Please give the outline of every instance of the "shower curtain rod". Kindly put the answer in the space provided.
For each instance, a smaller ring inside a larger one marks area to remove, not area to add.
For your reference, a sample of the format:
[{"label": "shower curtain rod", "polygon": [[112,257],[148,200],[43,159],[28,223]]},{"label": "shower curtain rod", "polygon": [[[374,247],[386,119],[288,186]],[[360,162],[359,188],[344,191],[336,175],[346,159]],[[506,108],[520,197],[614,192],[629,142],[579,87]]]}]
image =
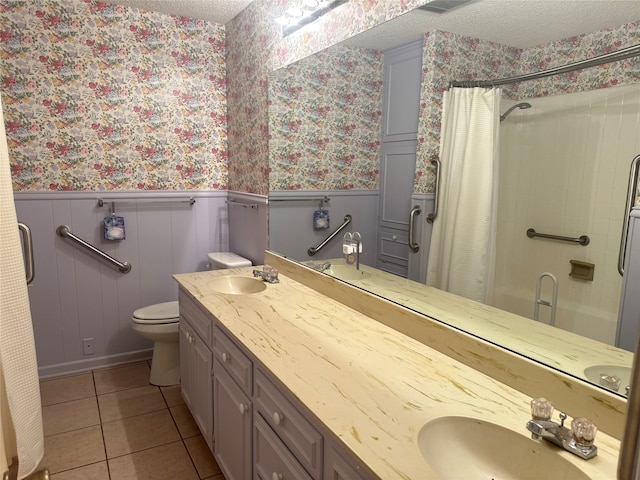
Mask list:
[{"label": "shower curtain rod", "polygon": [[492,87],[522,82],[561,74],[622,60],[640,55],[640,44],[639,44],[588,59],[571,63],[561,67],[556,67],[546,70],[507,78],[492,80],[468,81],[451,81],[448,87],[460,87],[464,88],[481,87]]}]

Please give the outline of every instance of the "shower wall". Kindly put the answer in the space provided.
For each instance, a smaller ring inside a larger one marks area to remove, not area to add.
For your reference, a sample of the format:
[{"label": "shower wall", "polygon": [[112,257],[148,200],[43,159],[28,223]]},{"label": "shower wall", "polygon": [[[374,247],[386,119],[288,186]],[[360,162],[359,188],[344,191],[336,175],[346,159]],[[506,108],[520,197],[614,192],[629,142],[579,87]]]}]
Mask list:
[{"label": "shower wall", "polygon": [[[614,342],[622,277],[617,272],[618,256],[630,162],[640,151],[640,84],[571,94],[531,99],[532,109],[513,111],[501,125],[500,176],[500,191],[494,305],[533,319],[537,277],[544,272],[552,273],[558,280],[556,326],[610,344]],[[539,238],[529,239],[524,232],[533,227],[537,232],[573,237],[588,235],[592,241],[588,246]],[[595,264],[594,281],[580,280],[570,277],[570,259]],[[541,298],[551,300],[551,282],[544,280]],[[539,320],[549,323],[551,309],[541,305]],[[503,102],[501,110],[505,110],[517,102]]]}]

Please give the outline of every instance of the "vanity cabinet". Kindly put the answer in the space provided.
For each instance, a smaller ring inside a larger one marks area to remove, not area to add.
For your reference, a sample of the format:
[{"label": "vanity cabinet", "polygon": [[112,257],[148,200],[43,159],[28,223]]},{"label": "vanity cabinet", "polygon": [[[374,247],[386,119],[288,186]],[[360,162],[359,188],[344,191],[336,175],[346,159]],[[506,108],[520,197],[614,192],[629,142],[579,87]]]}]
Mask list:
[{"label": "vanity cabinet", "polygon": [[323,480],[368,480],[370,478],[355,461],[347,456],[338,448],[336,444],[332,443],[326,447],[324,460],[325,462],[325,472]]},{"label": "vanity cabinet", "polygon": [[245,480],[251,478],[252,466],[252,405],[251,401],[216,358],[214,365],[214,375],[213,379],[214,399],[213,407],[214,417],[214,435],[215,439],[214,452],[217,461],[224,473],[227,480]]},{"label": "vanity cabinet", "polygon": [[360,467],[346,453],[340,454],[336,443],[329,451],[325,451],[326,433],[324,426],[305,413],[305,409],[272,374],[255,360],[250,351],[223,329],[211,314],[205,313],[190,296],[180,290],[180,348],[183,397],[213,453],[227,480],[288,480],[322,480],[327,479],[362,480],[368,477],[357,475]]},{"label": "vanity cabinet", "polygon": [[179,332],[181,372],[181,391],[184,399],[209,448],[213,450],[213,414],[211,406],[213,398],[212,391],[213,356],[209,344],[210,322],[190,298],[185,295],[180,295],[180,323]]},{"label": "vanity cabinet", "polygon": [[[257,368],[255,378],[255,390],[254,401],[256,412],[263,417],[271,429],[289,450],[302,467],[310,474],[313,479],[320,480],[322,472],[323,444],[323,437],[314,426],[295,406],[287,397],[267,376],[264,372]],[[256,419],[260,417],[256,414]]]}]

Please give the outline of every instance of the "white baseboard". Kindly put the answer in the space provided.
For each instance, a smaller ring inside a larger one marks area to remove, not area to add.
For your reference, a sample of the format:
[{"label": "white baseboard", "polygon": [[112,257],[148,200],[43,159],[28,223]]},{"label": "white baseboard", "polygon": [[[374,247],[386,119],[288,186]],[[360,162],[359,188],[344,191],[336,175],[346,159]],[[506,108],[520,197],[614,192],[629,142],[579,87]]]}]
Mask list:
[{"label": "white baseboard", "polygon": [[129,352],[122,354],[94,358],[57,364],[44,367],[39,367],[39,378],[42,379],[64,375],[84,372],[95,369],[119,365],[139,361],[148,360],[152,358],[153,349],[146,349],[138,351]]}]

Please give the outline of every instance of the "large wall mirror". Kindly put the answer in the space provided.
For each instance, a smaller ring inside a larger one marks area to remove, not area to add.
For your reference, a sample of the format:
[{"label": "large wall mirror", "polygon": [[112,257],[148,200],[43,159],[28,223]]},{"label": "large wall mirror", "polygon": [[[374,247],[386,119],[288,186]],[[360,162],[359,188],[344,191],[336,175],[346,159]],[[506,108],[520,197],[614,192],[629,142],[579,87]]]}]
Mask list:
[{"label": "large wall mirror", "polygon": [[[426,160],[437,155],[437,143],[418,145],[417,159],[406,185],[392,177],[404,167],[401,162],[381,165],[381,158],[404,156],[404,150],[385,144],[383,125],[386,117],[385,56],[399,47],[418,42],[422,50],[422,83],[419,101],[418,136],[428,140],[439,136],[430,113],[442,108],[437,85],[424,86],[425,74],[460,75],[473,71],[485,79],[500,78],[530,71],[518,71],[517,57],[542,58],[549,64],[534,63],[541,69],[575,62],[584,52],[576,36],[589,33],[591,42],[618,48],[640,43],[640,4],[636,1],[595,2],[581,1],[476,0],[445,14],[417,9],[269,75],[270,169],[270,249],[416,310],[434,301],[444,313],[448,301],[470,308],[473,304],[442,292],[430,296],[424,285],[431,227],[424,219],[433,207],[435,170]],[[601,67],[598,75],[552,77],[534,87],[523,83],[503,90],[502,113],[519,104],[500,125],[500,180],[498,244],[494,293],[489,318],[498,319],[488,327],[477,319],[453,326],[586,381],[600,385],[603,375],[622,378],[618,394],[625,396],[633,353],[614,346],[622,282],[617,267],[630,163],[640,150],[640,62],[637,58]],[[383,233],[396,234],[381,223],[384,191],[408,211],[416,202],[422,206],[415,242],[421,246],[416,260],[398,272],[379,261],[387,254]],[[344,262],[342,231],[320,255],[309,256],[308,248],[317,245],[350,215],[351,222],[344,232],[358,231],[364,239],[360,273],[327,267]],[[526,237],[525,231],[532,227],[541,232],[570,236],[589,235],[589,246]],[[554,319],[543,302],[535,309],[535,299],[552,300],[552,287],[545,273],[554,273],[559,288]],[[323,230],[323,211],[329,213],[330,227]],[[430,315],[449,323],[446,314],[439,316]],[[458,70],[447,68],[458,61]],[[439,62],[426,63],[435,55]],[[592,264],[593,279],[587,278]]]}]

